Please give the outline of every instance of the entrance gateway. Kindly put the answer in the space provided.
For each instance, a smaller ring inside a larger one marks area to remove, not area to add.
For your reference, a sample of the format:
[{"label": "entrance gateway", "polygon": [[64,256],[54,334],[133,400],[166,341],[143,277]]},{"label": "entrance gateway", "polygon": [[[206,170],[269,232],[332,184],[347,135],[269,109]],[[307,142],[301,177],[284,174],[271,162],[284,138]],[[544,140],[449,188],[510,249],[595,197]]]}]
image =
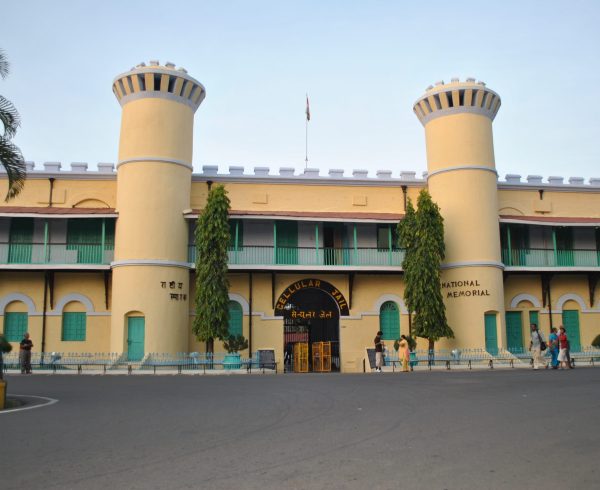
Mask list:
[{"label": "entrance gateway", "polygon": [[[275,315],[283,316],[284,340],[284,367],[286,372],[299,371],[316,371],[329,370],[329,361],[332,371],[340,371],[339,316],[349,316],[349,307],[344,295],[334,286],[328,282],[313,278],[307,278],[290,284],[278,298],[275,308]],[[300,354],[307,361],[302,365],[306,367],[299,370],[299,365],[294,366],[294,357],[298,365],[298,353],[307,351],[307,354]],[[323,364],[323,353],[331,359]],[[327,368],[323,369],[324,364]]]}]

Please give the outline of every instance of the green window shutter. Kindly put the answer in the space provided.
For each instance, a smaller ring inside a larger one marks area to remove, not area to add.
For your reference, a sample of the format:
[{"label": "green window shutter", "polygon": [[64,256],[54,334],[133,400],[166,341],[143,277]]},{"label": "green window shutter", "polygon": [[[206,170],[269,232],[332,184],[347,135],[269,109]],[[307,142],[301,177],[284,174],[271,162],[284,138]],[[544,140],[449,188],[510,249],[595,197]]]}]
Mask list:
[{"label": "green window shutter", "polygon": [[539,322],[539,315],[538,311],[530,311],[529,314],[529,327],[531,324],[535,324],[538,328],[540,327]]},{"label": "green window shutter", "polygon": [[105,221],[105,250],[114,250],[115,238],[115,228],[116,220],[107,218]]},{"label": "green window shutter", "polygon": [[276,239],[276,256],[278,264],[298,264],[298,223],[295,221],[276,221],[276,228],[277,232]]},{"label": "green window shutter", "polygon": [[492,313],[486,313],[484,317],[485,322],[485,343],[487,352],[492,355],[497,355],[498,351],[497,334],[496,314]]},{"label": "green window shutter", "polygon": [[578,310],[563,310],[562,315],[563,324],[566,330],[566,334],[569,341],[570,347],[571,352],[577,352],[581,350],[580,333],[579,318],[579,314]]},{"label": "green window shutter", "polygon": [[77,258],[76,263],[97,264],[102,263],[102,259],[103,253],[101,244],[102,242],[102,219],[95,218],[87,219],[72,219],[68,220],[67,229],[67,250],[77,250]]},{"label": "green window shutter", "polygon": [[380,309],[380,329],[383,333],[382,338],[385,340],[394,340],[400,337],[400,314],[398,306],[395,302],[385,302]]},{"label": "green window shutter", "polygon": [[8,263],[31,263],[33,235],[34,222],[33,218],[12,218],[10,224],[9,246]]},{"label": "green window shutter", "polygon": [[506,312],[506,327],[507,347],[510,352],[520,353],[523,349],[522,320],[521,312]]},{"label": "green window shutter", "polygon": [[574,261],[573,244],[573,228],[567,227],[555,227],[556,239],[556,245],[558,257],[558,266],[571,266],[575,265]]},{"label": "green window shutter", "polygon": [[61,340],[66,341],[86,341],[86,312],[63,312],[62,331],[62,335]]},{"label": "green window shutter", "polygon": [[389,250],[389,244],[388,225],[378,224],[377,227],[377,248],[381,250]]},{"label": "green window shutter", "polygon": [[4,334],[8,342],[19,342],[23,339],[23,335],[27,332],[28,322],[28,313],[20,312],[6,312],[4,315]]},{"label": "green window shutter", "polygon": [[236,243],[236,225],[238,234],[237,241],[238,250],[243,248],[243,221],[238,219],[230,219],[229,222],[230,235],[229,248],[231,249],[235,249]]},{"label": "green window shutter", "polygon": [[234,301],[229,301],[229,318],[228,327],[229,335],[237,336],[243,334],[243,311],[241,306],[238,302]]}]

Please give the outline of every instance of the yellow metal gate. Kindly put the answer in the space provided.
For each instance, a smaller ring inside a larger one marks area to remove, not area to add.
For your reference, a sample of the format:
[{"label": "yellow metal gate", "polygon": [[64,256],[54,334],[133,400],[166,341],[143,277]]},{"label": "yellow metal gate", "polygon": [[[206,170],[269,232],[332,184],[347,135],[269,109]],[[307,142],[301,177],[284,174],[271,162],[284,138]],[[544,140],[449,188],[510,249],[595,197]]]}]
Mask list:
[{"label": "yellow metal gate", "polygon": [[294,344],[293,356],[294,358],[294,372],[300,372],[307,373],[309,368],[308,346],[308,342],[298,342]]},{"label": "yellow metal gate", "polygon": [[312,366],[314,372],[331,372],[331,342],[313,342],[312,345]]}]

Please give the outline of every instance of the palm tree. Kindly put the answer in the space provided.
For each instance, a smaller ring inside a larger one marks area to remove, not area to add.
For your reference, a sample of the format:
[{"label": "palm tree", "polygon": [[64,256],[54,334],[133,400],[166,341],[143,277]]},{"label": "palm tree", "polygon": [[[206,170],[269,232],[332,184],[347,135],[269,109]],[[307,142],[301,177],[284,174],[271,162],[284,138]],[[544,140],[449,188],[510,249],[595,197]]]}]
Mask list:
[{"label": "palm tree", "polygon": [[[16,109],[12,103],[0,94],[0,122],[3,124],[0,128],[0,162],[7,174],[8,178],[8,190],[4,201],[14,198],[22,190],[26,176],[26,169],[24,159],[19,148],[10,141],[15,136],[16,131],[20,124],[20,118]],[[4,52],[0,49],[0,77],[4,79],[8,76],[9,70],[9,64]]]}]

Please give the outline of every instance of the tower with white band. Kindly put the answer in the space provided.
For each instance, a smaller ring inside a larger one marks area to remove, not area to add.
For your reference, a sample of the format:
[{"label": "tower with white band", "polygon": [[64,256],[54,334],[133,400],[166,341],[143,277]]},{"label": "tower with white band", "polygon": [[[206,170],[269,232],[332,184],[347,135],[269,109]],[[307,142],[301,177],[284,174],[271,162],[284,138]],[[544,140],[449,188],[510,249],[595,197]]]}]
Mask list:
[{"label": "tower with white band", "polygon": [[153,60],[148,67],[143,63],[118,76],[113,83],[113,90],[122,108],[122,113],[117,176],[117,222],[113,273],[111,336],[111,351],[116,352],[128,352],[128,326],[133,318],[141,319],[145,330],[142,337],[144,353],[158,352],[173,353],[186,351],[188,347],[190,302],[189,293],[190,276],[187,256],[188,228],[183,214],[190,204],[194,115],[205,96],[205,88],[182,68],[176,69],[172,62],[162,65]]},{"label": "tower with white band", "polygon": [[484,83],[468,78],[465,83],[453,78],[450,83],[441,82],[429,87],[414,105],[414,111],[425,128],[428,169],[428,187],[434,201],[439,205],[444,218],[446,255],[442,277],[442,292],[446,303],[448,322],[455,332],[457,344],[466,347],[479,347],[486,344],[486,329],[488,338],[492,335],[492,319],[494,321],[498,346],[503,346],[504,318],[503,268],[501,260],[498,214],[497,183],[494,154],[492,124],[501,104],[500,96],[486,87]]}]

